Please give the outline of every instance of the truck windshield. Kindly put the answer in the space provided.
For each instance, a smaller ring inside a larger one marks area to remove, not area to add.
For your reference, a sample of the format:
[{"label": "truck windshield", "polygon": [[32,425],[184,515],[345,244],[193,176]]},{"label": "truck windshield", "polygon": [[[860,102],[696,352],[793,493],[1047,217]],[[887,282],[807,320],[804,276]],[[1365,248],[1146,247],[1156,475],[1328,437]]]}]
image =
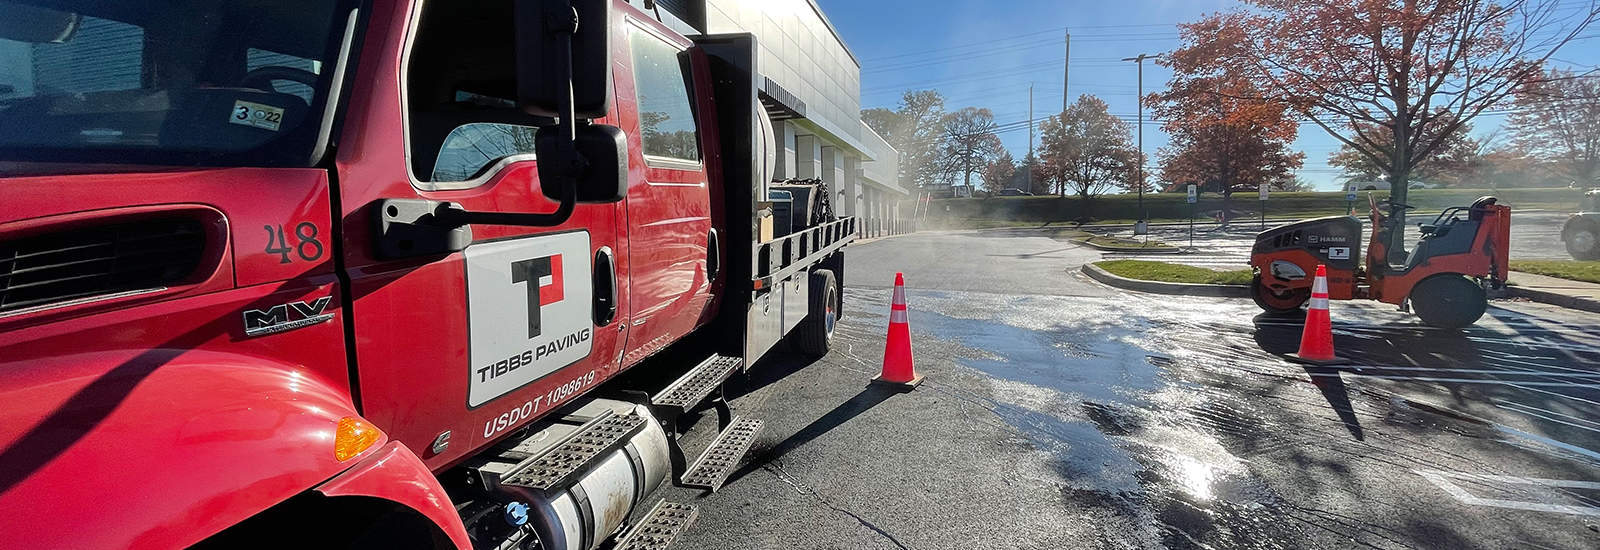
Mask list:
[{"label": "truck windshield", "polygon": [[313,158],[329,89],[351,11],[347,0],[310,0],[290,2],[263,0],[0,0],[0,161],[225,166],[304,166]]}]

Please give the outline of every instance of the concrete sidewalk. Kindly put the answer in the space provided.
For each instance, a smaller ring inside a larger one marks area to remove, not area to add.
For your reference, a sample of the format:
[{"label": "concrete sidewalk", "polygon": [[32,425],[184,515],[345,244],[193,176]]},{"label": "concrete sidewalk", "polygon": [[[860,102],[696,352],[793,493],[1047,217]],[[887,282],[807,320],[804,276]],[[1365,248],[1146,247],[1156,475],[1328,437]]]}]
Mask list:
[{"label": "concrete sidewalk", "polygon": [[1513,271],[1508,276],[1509,285],[1506,289],[1506,296],[1527,298],[1534,301],[1570,308],[1600,313],[1600,284],[1595,284]]}]

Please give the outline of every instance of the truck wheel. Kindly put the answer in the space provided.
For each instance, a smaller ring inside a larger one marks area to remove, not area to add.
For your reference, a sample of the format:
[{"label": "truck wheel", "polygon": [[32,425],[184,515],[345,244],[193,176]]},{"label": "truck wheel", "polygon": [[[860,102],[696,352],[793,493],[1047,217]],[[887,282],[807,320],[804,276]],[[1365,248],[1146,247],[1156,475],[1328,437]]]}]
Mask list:
[{"label": "truck wheel", "polygon": [[1251,290],[1251,295],[1257,305],[1270,315],[1283,316],[1299,311],[1310,297],[1309,289],[1290,290],[1280,293],[1269,288],[1262,281],[1258,274],[1252,281]]},{"label": "truck wheel", "polygon": [[1600,260],[1600,241],[1597,241],[1597,231],[1594,225],[1575,228],[1566,235],[1566,247],[1569,254],[1577,260],[1584,261],[1591,261]]},{"label": "truck wheel", "polygon": [[792,348],[802,354],[819,357],[826,355],[829,351],[840,309],[840,296],[834,273],[826,269],[818,269],[810,272],[809,307],[808,316],[796,327],[790,337]]},{"label": "truck wheel", "polygon": [[1435,328],[1457,329],[1469,326],[1481,318],[1487,308],[1487,296],[1482,286],[1459,274],[1442,274],[1425,279],[1414,288],[1409,298],[1414,311],[1423,322]]}]

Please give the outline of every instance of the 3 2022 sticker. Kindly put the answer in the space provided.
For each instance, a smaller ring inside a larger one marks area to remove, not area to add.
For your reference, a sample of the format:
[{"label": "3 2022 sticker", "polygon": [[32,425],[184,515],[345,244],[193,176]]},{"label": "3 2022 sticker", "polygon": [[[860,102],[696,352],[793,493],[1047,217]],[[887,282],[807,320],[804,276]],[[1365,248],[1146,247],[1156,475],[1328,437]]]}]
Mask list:
[{"label": "3 2022 sticker", "polygon": [[278,131],[283,121],[284,110],[273,106],[241,100],[236,100],[229,118],[229,122],[273,131]]}]

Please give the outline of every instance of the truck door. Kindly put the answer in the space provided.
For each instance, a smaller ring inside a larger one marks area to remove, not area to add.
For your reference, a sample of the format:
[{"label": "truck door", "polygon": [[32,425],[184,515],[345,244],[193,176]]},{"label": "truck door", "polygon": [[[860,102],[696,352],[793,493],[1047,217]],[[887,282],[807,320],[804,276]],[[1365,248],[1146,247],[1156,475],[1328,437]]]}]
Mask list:
[{"label": "truck door", "polygon": [[[472,212],[552,212],[558,206],[541,193],[534,150],[535,126],[551,122],[527,114],[515,105],[513,42],[509,26],[511,2],[427,2],[418,14],[408,43],[405,30],[407,12],[385,6],[374,13],[372,25],[391,25],[390,32],[369,32],[372,66],[358,76],[338,161],[345,265],[351,287],[352,348],[362,413],[437,469],[547,413],[617,372],[623,323],[596,315],[596,281],[615,283],[618,257],[622,204],[583,204],[558,228],[471,225],[471,244],[459,252],[429,252],[406,258],[378,257],[374,223],[383,199],[423,199],[452,202]],[[615,124],[615,115],[597,122]]]},{"label": "truck door", "polygon": [[630,18],[624,28],[626,53],[616,56],[623,67],[616,76],[617,105],[630,141],[630,172],[645,175],[630,182],[625,202],[627,211],[631,317],[625,364],[634,363],[693,330],[710,301],[711,282],[706,271],[709,233],[712,225],[707,173],[695,110],[689,43],[651,20]]}]

